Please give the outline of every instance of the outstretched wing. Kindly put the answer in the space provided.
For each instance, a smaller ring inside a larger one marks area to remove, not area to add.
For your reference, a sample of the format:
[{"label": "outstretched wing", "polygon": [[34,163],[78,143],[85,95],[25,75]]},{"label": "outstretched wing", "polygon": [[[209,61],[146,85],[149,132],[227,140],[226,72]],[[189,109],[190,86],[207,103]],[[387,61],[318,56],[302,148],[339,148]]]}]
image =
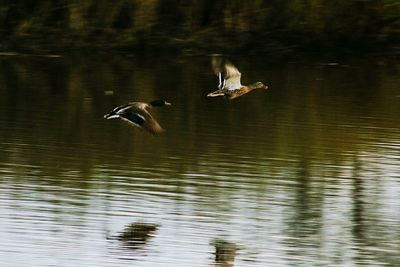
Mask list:
[{"label": "outstretched wing", "polygon": [[[135,105],[132,105],[131,109],[129,109],[129,116],[135,121],[144,129],[153,134],[158,134],[164,131],[163,129],[157,121],[147,110],[148,106],[146,103],[135,103]],[[136,122],[131,121],[132,123]]]},{"label": "outstretched wing", "polygon": [[126,105],[122,105],[115,108],[109,113],[105,114],[104,117],[105,119],[109,119],[120,118],[120,115],[130,111],[129,110],[132,108],[132,104],[124,104]]},{"label": "outstretched wing", "polygon": [[233,64],[219,56],[213,56],[212,59],[212,67],[215,74],[217,75],[219,79],[219,83],[218,88],[222,90],[234,90],[238,89],[242,87],[240,80],[241,80],[241,74],[239,71]]},{"label": "outstretched wing", "polygon": [[207,97],[211,97],[224,96],[226,92],[226,90],[220,89],[218,90],[217,90],[213,92],[208,93],[207,96]]},{"label": "outstretched wing", "polygon": [[221,56],[213,55],[211,59],[211,63],[214,74],[218,76],[219,74],[219,73],[223,72],[224,61],[222,57]]},{"label": "outstretched wing", "polygon": [[122,115],[120,115],[120,118],[136,126],[142,127],[143,126],[145,122],[145,118],[141,115],[137,113],[131,112],[129,112]]},{"label": "outstretched wing", "polygon": [[241,74],[235,66],[229,62],[226,62],[225,65],[225,80],[224,89],[230,90],[234,90],[239,89],[242,87],[240,80],[241,78]]},{"label": "outstretched wing", "polygon": [[164,131],[160,125],[146,109],[150,106],[146,103],[138,102],[133,102],[131,103],[114,108],[113,111],[103,116],[107,119],[119,118],[127,122],[131,125],[144,129],[153,134],[158,134]]}]

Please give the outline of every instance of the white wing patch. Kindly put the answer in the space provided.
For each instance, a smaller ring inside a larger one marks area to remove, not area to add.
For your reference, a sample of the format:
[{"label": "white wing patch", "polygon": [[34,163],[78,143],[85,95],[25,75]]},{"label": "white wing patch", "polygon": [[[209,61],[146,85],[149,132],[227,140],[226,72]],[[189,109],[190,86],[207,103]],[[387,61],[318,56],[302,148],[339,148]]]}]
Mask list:
[{"label": "white wing patch", "polygon": [[114,110],[118,110],[117,111],[116,113],[119,114],[123,114],[128,110],[132,108],[132,106],[130,105],[128,105],[124,107],[118,107]]},{"label": "white wing patch", "polygon": [[226,62],[217,74],[219,82],[218,88],[222,90],[236,90],[241,88],[242,87],[241,82],[241,74],[236,67],[232,64],[228,62]]},{"label": "white wing patch", "polygon": [[145,117],[140,114],[136,113],[135,114],[139,117],[144,121],[145,121]]},{"label": "white wing patch", "polygon": [[226,80],[225,81],[223,89],[232,90],[236,90],[241,88],[242,86],[240,81],[240,77],[236,77],[234,78],[230,78]]},{"label": "white wing patch", "polygon": [[236,90],[241,88],[242,86],[240,81],[241,79],[241,74],[236,67],[232,64],[228,62],[224,65],[226,73],[225,78],[225,80],[224,89],[231,90]]}]

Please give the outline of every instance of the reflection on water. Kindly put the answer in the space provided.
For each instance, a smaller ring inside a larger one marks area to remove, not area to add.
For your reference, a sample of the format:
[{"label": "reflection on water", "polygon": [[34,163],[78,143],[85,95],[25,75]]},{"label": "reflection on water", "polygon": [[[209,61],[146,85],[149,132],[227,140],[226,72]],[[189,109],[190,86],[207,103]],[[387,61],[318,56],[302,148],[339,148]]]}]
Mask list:
[{"label": "reflection on water", "polygon": [[130,224],[125,227],[123,231],[116,236],[116,239],[120,240],[123,244],[130,248],[135,249],[139,248],[147,243],[148,240],[153,236],[155,231],[157,230],[158,226],[155,224],[140,222],[136,222]]},{"label": "reflection on water", "polygon": [[[400,262],[400,192],[398,163],[400,158],[400,102],[398,66],[357,61],[334,64],[297,62],[277,65],[237,58],[232,60],[242,71],[244,81],[263,80],[270,86],[268,92],[253,92],[232,102],[205,98],[206,93],[215,88],[216,81],[210,69],[209,57],[171,59],[164,57],[148,59],[118,56],[98,58],[0,58],[0,240],[1,266],[39,266],[133,266],[210,266],[215,266],[215,247],[212,242],[222,236],[241,248],[234,254],[234,266],[398,266]],[[102,116],[113,107],[131,100],[149,101],[161,97],[174,103],[168,113],[153,110],[155,117],[161,120],[166,131],[163,135],[154,137],[117,121],[105,121]],[[128,249],[112,236],[117,236],[133,222],[149,222],[159,226],[140,249]]]},{"label": "reflection on water", "polygon": [[212,244],[215,248],[215,262],[221,266],[222,267],[227,267],[234,266],[234,262],[236,254],[236,252],[238,249],[237,245],[235,243],[228,241],[224,239],[216,239],[212,241]]}]

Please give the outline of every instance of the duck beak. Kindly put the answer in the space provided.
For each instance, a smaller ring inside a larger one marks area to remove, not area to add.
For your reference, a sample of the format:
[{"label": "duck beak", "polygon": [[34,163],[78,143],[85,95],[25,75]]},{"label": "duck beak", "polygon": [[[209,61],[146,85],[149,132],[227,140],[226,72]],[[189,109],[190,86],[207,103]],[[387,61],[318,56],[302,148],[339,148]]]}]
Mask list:
[{"label": "duck beak", "polygon": [[165,101],[165,105],[167,106],[171,106],[172,104],[169,102]]}]

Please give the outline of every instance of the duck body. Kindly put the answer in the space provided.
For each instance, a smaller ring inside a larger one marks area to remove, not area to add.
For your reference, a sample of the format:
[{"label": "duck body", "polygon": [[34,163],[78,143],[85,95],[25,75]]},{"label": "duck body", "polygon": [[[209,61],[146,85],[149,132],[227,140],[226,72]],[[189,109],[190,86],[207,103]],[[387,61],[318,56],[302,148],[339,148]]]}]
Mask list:
[{"label": "duck body", "polygon": [[161,134],[164,130],[153,116],[150,114],[149,109],[156,106],[167,106],[171,104],[163,100],[156,100],[149,103],[141,102],[131,102],[127,104],[119,106],[115,108],[109,113],[103,116],[106,119],[120,119],[129,123],[131,125],[143,129],[152,134]]},{"label": "duck body", "polygon": [[240,88],[236,89],[228,89],[222,88],[208,94],[207,96],[210,97],[222,96],[231,100],[235,98],[239,97],[253,90],[258,88],[263,89],[267,89],[265,85],[260,82],[259,82],[246,86],[241,86]]},{"label": "duck body", "polygon": [[215,74],[218,76],[219,80],[218,90],[207,94],[207,97],[213,97],[222,96],[229,99],[233,99],[243,95],[255,89],[263,89],[265,90],[269,88],[261,82],[256,82],[252,84],[248,85],[241,85],[241,74],[237,68],[231,63],[227,61],[223,61],[221,57],[214,56],[212,59],[212,66]]}]

